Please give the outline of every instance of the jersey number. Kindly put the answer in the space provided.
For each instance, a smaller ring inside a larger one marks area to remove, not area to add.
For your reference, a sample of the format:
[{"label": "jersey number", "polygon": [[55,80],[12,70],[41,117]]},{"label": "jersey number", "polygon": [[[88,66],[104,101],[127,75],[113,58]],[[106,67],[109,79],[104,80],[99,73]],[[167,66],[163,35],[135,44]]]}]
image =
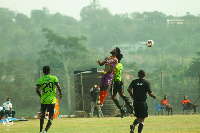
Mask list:
[{"label": "jersey number", "polygon": [[48,91],[52,92],[53,92],[53,82],[49,82],[49,83],[44,82],[42,85],[44,86],[43,90],[45,94],[46,93],[49,92],[47,91],[49,90],[45,91],[46,88],[50,88],[52,89]]}]

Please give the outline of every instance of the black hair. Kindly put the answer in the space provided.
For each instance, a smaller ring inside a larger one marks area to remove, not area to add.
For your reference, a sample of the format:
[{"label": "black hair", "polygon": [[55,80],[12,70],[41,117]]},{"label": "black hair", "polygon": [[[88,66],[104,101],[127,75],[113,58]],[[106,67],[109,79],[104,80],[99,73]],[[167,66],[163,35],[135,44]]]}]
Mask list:
[{"label": "black hair", "polygon": [[7,101],[11,100],[9,99],[11,98],[7,98]]},{"label": "black hair", "polygon": [[117,53],[116,58],[117,58],[119,63],[120,63],[120,62],[123,57],[122,53],[121,55],[121,51],[117,46],[116,48]]},{"label": "black hair", "polygon": [[140,78],[144,78],[145,76],[145,71],[144,70],[140,70],[138,73],[138,77]]},{"label": "black hair", "polygon": [[44,66],[43,69],[43,73],[45,74],[49,74],[50,72],[50,67],[48,66]]}]

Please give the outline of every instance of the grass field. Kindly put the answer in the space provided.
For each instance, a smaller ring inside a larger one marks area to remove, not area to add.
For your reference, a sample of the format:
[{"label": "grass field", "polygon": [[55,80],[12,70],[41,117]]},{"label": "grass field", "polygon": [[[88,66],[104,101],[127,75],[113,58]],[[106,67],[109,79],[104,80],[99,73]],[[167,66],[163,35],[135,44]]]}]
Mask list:
[{"label": "grass field", "polygon": [[[107,117],[103,118],[66,118],[54,119],[53,124],[50,129],[48,133],[128,133],[130,132],[129,128],[135,118],[133,117],[127,117],[123,118],[117,117]],[[149,116],[145,121],[145,125],[143,131],[143,133],[200,133],[200,115],[198,114],[196,115],[185,115],[163,116]],[[39,119],[31,119],[28,121],[23,121],[15,122],[11,127],[10,125],[10,130],[5,130],[5,126],[1,123],[0,124],[0,133],[5,133],[9,132],[16,133],[39,133]],[[46,126],[47,121],[46,119],[44,125]],[[137,127],[136,130],[137,132]]]}]

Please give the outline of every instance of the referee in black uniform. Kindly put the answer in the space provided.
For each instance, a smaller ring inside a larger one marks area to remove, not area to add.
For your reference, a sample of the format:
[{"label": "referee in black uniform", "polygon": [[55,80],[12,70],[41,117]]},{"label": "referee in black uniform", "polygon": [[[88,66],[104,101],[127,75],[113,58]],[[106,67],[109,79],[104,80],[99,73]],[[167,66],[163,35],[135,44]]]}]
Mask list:
[{"label": "referee in black uniform", "polygon": [[144,70],[140,70],[138,73],[138,75],[139,79],[136,79],[131,82],[127,90],[134,101],[133,104],[134,109],[136,118],[133,123],[134,124],[130,126],[131,131],[130,132],[130,133],[134,133],[135,126],[139,123],[138,129],[138,133],[141,133],[143,128],[144,122],[144,120],[147,116],[148,118],[148,107],[146,101],[147,97],[147,93],[152,97],[155,99],[157,98],[153,93],[150,86],[150,81],[149,83],[146,79],[145,81],[145,72]]}]

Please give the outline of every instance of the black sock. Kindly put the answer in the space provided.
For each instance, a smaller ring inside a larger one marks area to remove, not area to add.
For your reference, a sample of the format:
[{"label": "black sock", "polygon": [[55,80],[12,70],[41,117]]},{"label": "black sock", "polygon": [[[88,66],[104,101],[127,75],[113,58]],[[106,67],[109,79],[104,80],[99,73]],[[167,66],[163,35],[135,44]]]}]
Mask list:
[{"label": "black sock", "polygon": [[40,118],[40,132],[42,132],[44,122],[44,118]]},{"label": "black sock", "polygon": [[134,127],[135,126],[139,123],[138,119],[135,119],[133,123]]},{"label": "black sock", "polygon": [[113,100],[116,105],[120,110],[121,112],[121,106],[119,105],[119,101],[116,99]]},{"label": "black sock", "polygon": [[139,123],[138,129],[138,133],[141,133],[144,125],[142,124],[144,123]]},{"label": "black sock", "polygon": [[132,107],[127,97],[125,96],[122,97],[123,99],[129,106],[129,107],[133,108]]},{"label": "black sock", "polygon": [[53,119],[51,117],[48,121],[48,122],[46,126],[45,131],[47,131],[50,127],[52,125]]}]

